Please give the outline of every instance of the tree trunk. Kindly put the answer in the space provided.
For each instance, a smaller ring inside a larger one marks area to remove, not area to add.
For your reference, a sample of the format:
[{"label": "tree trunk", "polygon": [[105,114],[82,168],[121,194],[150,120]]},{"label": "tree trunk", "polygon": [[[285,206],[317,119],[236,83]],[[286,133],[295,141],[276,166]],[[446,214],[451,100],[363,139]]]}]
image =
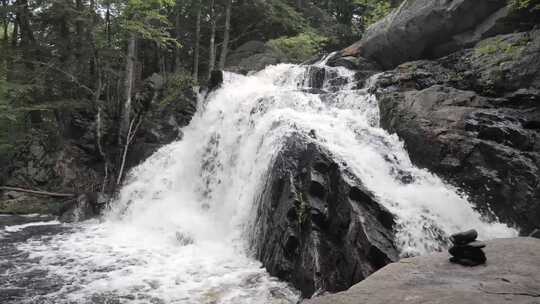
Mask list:
[{"label": "tree trunk", "polygon": [[12,48],[15,49],[18,45],[19,26],[17,20],[15,20],[13,25],[12,40]]},{"label": "tree trunk", "polygon": [[[16,2],[17,9],[16,18],[20,28],[21,36],[21,45],[28,47],[35,47],[35,40],[33,32],[30,26],[30,14],[28,6],[28,0],[20,0]],[[34,59],[36,58],[31,58]]]},{"label": "tree trunk", "polygon": [[59,22],[59,37],[60,37],[59,41],[62,41],[62,47],[59,53],[60,56],[61,66],[66,67],[70,74],[72,74],[72,68],[71,63],[74,62],[73,57],[73,53],[71,42],[71,38],[70,27],[66,18],[62,18]]},{"label": "tree trunk", "polygon": [[83,0],[76,0],[76,5],[77,13],[75,25],[76,25],[77,41],[75,49],[75,57],[79,60],[81,59],[83,51],[84,40],[85,38],[83,34],[83,30],[84,24],[83,25],[84,7],[82,1]]},{"label": "tree trunk", "polygon": [[[34,70],[34,66],[32,62],[38,58],[38,50],[33,31],[30,24],[31,15],[28,4],[28,0],[19,0],[15,2],[16,8],[16,21],[19,25],[20,37],[20,43],[22,58],[25,63],[27,69],[26,73],[32,73]],[[43,120],[40,110],[33,110],[29,112],[30,121],[32,125],[39,128]]]},{"label": "tree trunk", "polygon": [[105,14],[106,28],[107,46],[110,47],[111,45],[111,27],[110,8],[110,4],[111,3],[107,2],[106,7],[106,16]]},{"label": "tree trunk", "polygon": [[222,48],[220,56],[219,64],[218,65],[218,69],[223,70],[225,66],[227,57],[229,41],[230,37],[230,26],[231,12],[232,0],[227,0],[226,9],[225,25],[223,41]]},{"label": "tree trunk", "polygon": [[77,194],[65,193],[59,193],[44,191],[27,189],[15,187],[4,186],[0,186],[0,191],[11,191],[20,192],[38,195],[56,197],[75,197],[76,195]]},{"label": "tree trunk", "polygon": [[26,63],[29,69],[31,69],[34,67],[28,62],[35,60],[37,55],[35,52],[36,50],[35,37],[30,25],[30,13],[27,0],[19,0],[15,2],[16,9],[16,13],[15,18],[18,25],[18,29],[20,36],[20,44],[22,52],[23,58],[27,63]]},{"label": "tree trunk", "polygon": [[211,75],[211,73],[215,68],[216,54],[215,45],[216,27],[215,0],[210,0],[210,17],[211,29],[210,38],[209,53],[209,57],[208,72],[207,79],[210,79]]},{"label": "tree trunk", "polygon": [[92,49],[93,56],[91,69],[96,80],[94,95],[93,97],[95,106],[97,110],[95,121],[96,133],[96,140],[99,153],[103,160],[104,166],[103,170],[104,172],[103,181],[100,189],[100,193],[104,193],[108,184],[109,170],[110,161],[107,156],[107,152],[104,148],[103,142],[104,132],[104,112],[105,104],[102,98],[101,98],[107,83],[107,79],[104,83],[103,74],[103,69],[101,66],[101,61],[95,37],[97,24],[98,26],[99,19],[95,14],[97,7],[96,0],[91,0],[89,6],[92,13],[91,20],[92,29],[85,31],[87,32],[88,42]]},{"label": "tree trunk", "polygon": [[104,175],[102,184],[100,192],[105,192],[106,187],[108,183],[109,165],[109,159],[103,145],[103,133],[104,129],[103,127],[104,105],[103,101],[101,99],[101,94],[103,90],[103,85],[101,69],[99,65],[99,58],[97,52],[96,52],[94,60],[96,64],[96,73],[97,77],[96,86],[94,97],[94,103],[97,107],[96,122],[96,130],[97,138],[96,138],[98,150],[103,160],[104,164]]},{"label": "tree trunk", "polygon": [[[176,39],[178,43],[181,41],[181,22],[180,7],[181,6],[177,5],[175,17],[175,33]],[[176,47],[175,50],[175,56],[174,69],[177,73],[180,70],[181,66],[181,56],[180,47]]]},{"label": "tree trunk", "polygon": [[132,103],[132,97],[134,81],[135,73],[135,69],[136,51],[137,41],[135,33],[131,33],[128,42],[128,46],[126,60],[125,80],[124,89],[124,95],[125,101],[124,103],[122,116],[119,135],[119,144],[123,143],[122,139],[126,137],[130,123]]},{"label": "tree trunk", "polygon": [[8,29],[9,25],[7,9],[8,9],[8,5],[7,0],[2,0],[2,6],[3,12],[4,12],[2,16],[3,28],[3,40],[7,47],[8,35]]},{"label": "tree trunk", "polygon": [[193,79],[198,82],[199,72],[199,63],[200,41],[201,19],[201,0],[197,0],[196,15],[196,19],[195,40],[194,53],[193,74]]}]

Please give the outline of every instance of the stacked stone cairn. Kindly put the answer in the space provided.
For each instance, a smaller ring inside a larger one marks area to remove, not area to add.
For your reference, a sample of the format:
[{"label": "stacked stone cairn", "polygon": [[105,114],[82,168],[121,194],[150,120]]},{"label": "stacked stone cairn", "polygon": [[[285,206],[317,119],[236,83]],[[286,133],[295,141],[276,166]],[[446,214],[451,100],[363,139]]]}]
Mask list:
[{"label": "stacked stone cairn", "polygon": [[451,235],[450,240],[454,245],[449,249],[449,253],[453,256],[450,258],[450,262],[455,263],[466,266],[477,266],[486,263],[486,258],[485,254],[482,249],[487,245],[481,241],[477,241],[478,233],[475,229]]}]

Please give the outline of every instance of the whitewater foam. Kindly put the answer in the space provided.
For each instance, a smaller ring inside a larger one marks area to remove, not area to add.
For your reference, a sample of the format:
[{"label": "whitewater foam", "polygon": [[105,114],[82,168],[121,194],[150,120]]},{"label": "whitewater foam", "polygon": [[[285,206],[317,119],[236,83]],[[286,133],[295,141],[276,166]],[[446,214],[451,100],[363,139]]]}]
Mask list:
[{"label": "whitewater foam", "polygon": [[[516,231],[498,223],[486,223],[458,191],[427,171],[416,168],[411,162],[400,140],[379,127],[379,113],[376,98],[364,89],[355,89],[354,73],[343,68],[326,68],[322,90],[316,94],[305,91],[310,67],[284,64],[270,67],[253,75],[244,76],[225,73],[225,84],[202,101],[191,124],[184,129],[184,139],[164,147],[130,173],[116,200],[102,222],[91,222],[73,225],[76,231],[55,236],[51,239],[33,239],[19,245],[19,249],[30,252],[32,258],[40,258],[39,265],[30,266],[47,270],[51,278],[60,278],[65,284],[61,289],[39,297],[58,303],[81,302],[97,302],[99,297],[132,303],[295,303],[300,295],[287,284],[270,277],[259,264],[247,255],[246,240],[254,198],[261,189],[269,166],[287,136],[295,132],[315,132],[318,136],[313,141],[325,147],[349,170],[358,176],[384,206],[396,215],[396,232],[398,245],[404,254],[421,254],[441,249],[448,233],[475,227],[484,239],[517,235]],[[403,183],[402,178],[405,174],[411,183]]]}]

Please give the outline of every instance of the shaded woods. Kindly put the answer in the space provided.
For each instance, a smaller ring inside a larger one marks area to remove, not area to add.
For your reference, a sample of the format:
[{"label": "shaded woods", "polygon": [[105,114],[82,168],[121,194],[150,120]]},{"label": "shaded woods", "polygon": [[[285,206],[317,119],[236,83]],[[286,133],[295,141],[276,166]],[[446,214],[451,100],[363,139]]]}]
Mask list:
[{"label": "shaded woods", "polygon": [[250,41],[263,42],[280,55],[280,61],[302,62],[318,54],[343,47],[358,39],[368,25],[386,14],[397,2],[382,0],[315,1],[300,0],[253,1],[239,0],[1,0],[0,24],[0,185],[65,192],[112,192],[125,176],[127,171],[160,145],[180,137],[181,131],[169,137],[153,131],[152,126],[167,120],[172,110],[183,115],[173,124],[176,129],[188,123],[195,109],[195,87],[204,86],[213,69],[227,69],[229,56],[237,48]]}]

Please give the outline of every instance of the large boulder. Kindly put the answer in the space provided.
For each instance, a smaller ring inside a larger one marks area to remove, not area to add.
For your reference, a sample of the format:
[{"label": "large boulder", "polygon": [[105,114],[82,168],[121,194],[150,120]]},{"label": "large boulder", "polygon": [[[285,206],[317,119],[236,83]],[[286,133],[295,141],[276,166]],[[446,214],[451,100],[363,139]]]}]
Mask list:
[{"label": "large boulder", "polygon": [[528,11],[518,11],[504,0],[452,0],[406,0],[395,10],[386,17],[368,28],[362,39],[341,52],[339,56],[361,56],[377,62],[385,68],[392,68],[407,61],[430,57],[435,58],[446,55],[465,47],[470,47],[482,39],[496,35],[510,33],[517,30],[527,30],[533,26],[535,22],[521,22],[518,20],[538,18],[530,15]]},{"label": "large boulder", "polygon": [[392,214],[376,201],[373,195],[363,187],[361,181],[334,161],[330,154],[305,136],[296,133],[288,139],[269,170],[269,175],[259,199],[254,233],[252,240],[256,256],[271,274],[290,282],[302,292],[303,296],[308,297],[316,293],[341,291],[364,279],[375,271],[398,258],[398,251],[394,243],[393,227],[394,221]]},{"label": "large boulder", "polygon": [[431,170],[467,192],[471,199],[484,214],[522,229],[522,234],[526,235],[540,226],[540,125],[540,66],[540,30],[494,37],[480,42],[475,47],[435,61],[418,61],[405,63],[393,70],[381,74],[375,86],[380,105],[382,127],[402,138],[414,164]]},{"label": "large boulder", "polygon": [[182,77],[165,80],[160,76],[155,74],[144,81],[143,87],[136,95],[136,103],[140,106],[144,107],[146,113],[146,117],[138,132],[130,149],[127,161],[127,169],[134,167],[142,162],[161,147],[183,137],[183,133],[181,129],[189,124],[197,109],[198,95],[191,82]]},{"label": "large boulder", "polygon": [[363,303],[378,304],[418,304],[422,303],[471,304],[503,304],[508,303],[525,304],[540,303],[540,240],[532,238],[516,238],[514,239],[499,239],[488,242],[485,250],[487,257],[487,262],[486,266],[467,267],[449,262],[447,253],[437,253],[425,256],[405,259],[387,266],[345,292],[324,296],[307,301],[306,304],[359,304]]}]

